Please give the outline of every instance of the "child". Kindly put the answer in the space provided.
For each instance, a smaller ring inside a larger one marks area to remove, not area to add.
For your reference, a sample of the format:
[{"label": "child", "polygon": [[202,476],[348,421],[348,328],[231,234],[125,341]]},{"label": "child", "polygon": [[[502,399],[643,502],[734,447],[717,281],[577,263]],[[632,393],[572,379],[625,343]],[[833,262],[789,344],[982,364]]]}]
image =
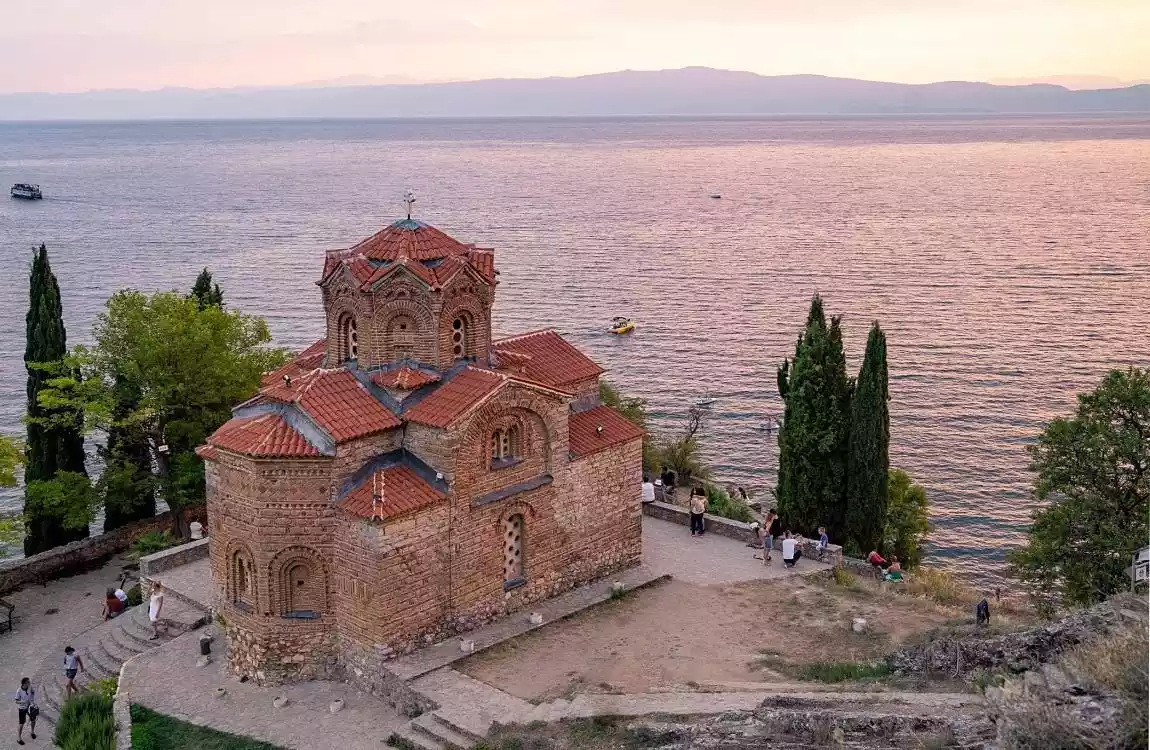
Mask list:
[{"label": "child", "polygon": [[164,601],[164,597],[162,584],[157,580],[153,585],[152,591],[149,602],[149,609],[148,614],[153,633],[148,640],[155,640],[159,638],[161,626],[159,620],[161,614]]},{"label": "child", "polygon": [[86,671],[83,661],[71,646],[66,646],[65,651],[64,662],[65,674],[67,681],[65,688],[65,698],[70,694],[78,694],[79,690],[74,681],[78,671],[82,672]]},{"label": "child", "polygon": [[817,550],[817,559],[821,561],[824,559],[829,545],[829,538],[824,527],[820,526],[818,529],[819,535],[819,540],[816,548]]}]

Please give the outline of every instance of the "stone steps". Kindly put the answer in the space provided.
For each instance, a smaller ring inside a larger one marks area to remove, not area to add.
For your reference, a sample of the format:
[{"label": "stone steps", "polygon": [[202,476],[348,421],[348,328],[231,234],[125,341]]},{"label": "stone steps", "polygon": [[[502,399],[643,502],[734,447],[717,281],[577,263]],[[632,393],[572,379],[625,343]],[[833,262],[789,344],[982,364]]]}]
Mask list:
[{"label": "stone steps", "polygon": [[445,750],[445,746],[436,740],[427,737],[413,728],[410,722],[394,730],[387,741],[387,745],[404,750]]},{"label": "stone steps", "polygon": [[458,731],[437,717],[434,712],[420,716],[409,723],[415,732],[438,743],[439,747],[449,750],[468,750],[474,746],[479,738]]},{"label": "stone steps", "polygon": [[425,696],[442,707],[432,712],[436,719],[464,737],[479,739],[485,737],[494,723],[521,723],[536,707],[525,701],[480,681],[446,667],[425,675],[414,681],[411,686],[417,692]]}]

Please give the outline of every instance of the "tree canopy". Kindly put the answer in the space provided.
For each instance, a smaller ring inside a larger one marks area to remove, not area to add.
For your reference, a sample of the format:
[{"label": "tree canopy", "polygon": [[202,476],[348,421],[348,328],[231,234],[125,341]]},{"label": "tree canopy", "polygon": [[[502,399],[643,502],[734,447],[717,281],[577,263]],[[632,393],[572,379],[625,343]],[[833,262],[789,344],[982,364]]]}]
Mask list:
[{"label": "tree canopy", "polygon": [[1030,469],[1035,472],[1034,495],[1049,504],[1034,512],[1026,546],[1010,554],[1012,569],[1040,598],[1055,593],[1064,604],[1092,604],[1129,585],[1128,571],[1134,552],[1148,544],[1150,508],[1150,369],[1131,368],[1109,372],[1094,391],[1079,396],[1075,415],[1051,420],[1030,450]]},{"label": "tree canopy", "polygon": [[36,483],[53,480],[59,472],[86,474],[83,432],[76,414],[67,404],[48,408],[39,399],[47,385],[48,371],[58,366],[66,354],[66,336],[59,285],[50,265],[47,249],[42,243],[35,251],[29,279],[29,307],[26,317],[26,347],[24,357],[27,373],[27,441],[25,447],[25,476],[26,490],[24,514],[28,531],[24,544],[26,556],[87,536],[88,529],[65,525],[63,516],[54,516],[50,508],[36,501],[33,496]]},{"label": "tree canopy", "polygon": [[[886,554],[897,556],[905,568],[918,567],[922,557],[922,543],[930,529],[928,497],[924,488],[913,482],[908,473],[896,468],[889,470],[888,489],[888,500],[883,518],[881,550]],[[863,555],[876,546],[870,545],[862,548]]]},{"label": "tree canopy", "polygon": [[0,434],[0,487],[12,487],[16,485],[16,470],[23,462],[23,447],[17,440]]},{"label": "tree canopy", "polygon": [[[212,432],[230,417],[231,407],[257,392],[262,374],[283,364],[289,358],[287,351],[270,347],[271,337],[264,320],[212,305],[201,308],[198,299],[173,292],[150,295],[126,289],[110,298],[94,329],[95,346],[77,349],[40,401],[49,406],[64,405],[82,408],[90,427],[132,435],[135,446],[146,446],[149,457],[159,468],[159,481],[164,498],[172,508],[203,500],[203,467],[193,451]],[[106,487],[130,488],[126,496],[137,496],[149,490],[139,485],[148,481],[133,463],[117,467],[102,481]],[[78,369],[82,378],[69,374]]]},{"label": "tree canopy", "polygon": [[778,436],[780,450],[777,498],[779,514],[797,531],[811,534],[819,526],[825,526],[833,539],[844,537],[846,481],[852,383],[847,375],[840,319],[834,316],[827,325],[821,297],[813,297],[805,329],[798,339],[793,359],[782,364],[777,377],[780,396],[784,399],[784,420]]},{"label": "tree canopy", "polygon": [[223,307],[222,291],[218,284],[213,283],[213,277],[209,269],[204,268],[197,278],[191,292],[191,297],[196,300],[201,310],[211,306]]},{"label": "tree canopy", "polygon": [[847,477],[847,534],[861,553],[876,547],[883,538],[884,520],[887,516],[890,430],[888,404],[888,374],[885,335],[876,321],[870,329],[864,360],[851,399],[851,412]]}]

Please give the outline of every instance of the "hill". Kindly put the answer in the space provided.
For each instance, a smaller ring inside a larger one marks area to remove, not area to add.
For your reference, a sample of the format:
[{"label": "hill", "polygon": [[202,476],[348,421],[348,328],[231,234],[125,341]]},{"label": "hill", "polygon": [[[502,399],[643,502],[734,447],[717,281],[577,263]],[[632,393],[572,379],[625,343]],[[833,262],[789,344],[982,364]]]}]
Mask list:
[{"label": "hill", "polygon": [[624,71],[568,78],[498,79],[443,83],[219,89],[202,90],[170,88],[153,91],[114,90],[69,94],[24,93],[0,95],[0,120],[111,119],[222,119],[687,115],[752,115],[797,114],[838,115],[881,114],[1150,112],[1150,84],[1113,89],[1077,90],[1046,84],[1007,86],[968,82],[903,84],[809,75],[767,76],[744,72],[697,67],[658,71]]}]

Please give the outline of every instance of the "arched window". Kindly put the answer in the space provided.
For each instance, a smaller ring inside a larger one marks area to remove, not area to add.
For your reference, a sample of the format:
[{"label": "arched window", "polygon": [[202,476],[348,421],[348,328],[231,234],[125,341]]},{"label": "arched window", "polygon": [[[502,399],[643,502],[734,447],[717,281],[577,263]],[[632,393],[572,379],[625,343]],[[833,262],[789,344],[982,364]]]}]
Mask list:
[{"label": "arched window", "polygon": [[243,608],[251,609],[255,607],[256,602],[255,593],[254,568],[250,555],[244,550],[237,550],[232,555],[230,563],[231,583],[231,600]]},{"label": "arched window", "polygon": [[523,514],[515,514],[506,518],[503,523],[504,575],[504,590],[514,588],[526,582],[524,558],[524,541],[525,527]]},{"label": "arched window", "polygon": [[519,427],[516,423],[506,428],[497,429],[492,433],[491,448],[491,468],[501,468],[515,463],[522,457],[522,448]]},{"label": "arched window", "polygon": [[347,314],[340,319],[339,332],[345,360],[354,360],[358,358],[358,346],[357,323],[353,315]]},{"label": "arched window", "polygon": [[469,339],[471,334],[469,320],[469,316],[462,314],[453,320],[451,337],[453,357],[457,359],[465,357],[470,354],[471,343]]}]

